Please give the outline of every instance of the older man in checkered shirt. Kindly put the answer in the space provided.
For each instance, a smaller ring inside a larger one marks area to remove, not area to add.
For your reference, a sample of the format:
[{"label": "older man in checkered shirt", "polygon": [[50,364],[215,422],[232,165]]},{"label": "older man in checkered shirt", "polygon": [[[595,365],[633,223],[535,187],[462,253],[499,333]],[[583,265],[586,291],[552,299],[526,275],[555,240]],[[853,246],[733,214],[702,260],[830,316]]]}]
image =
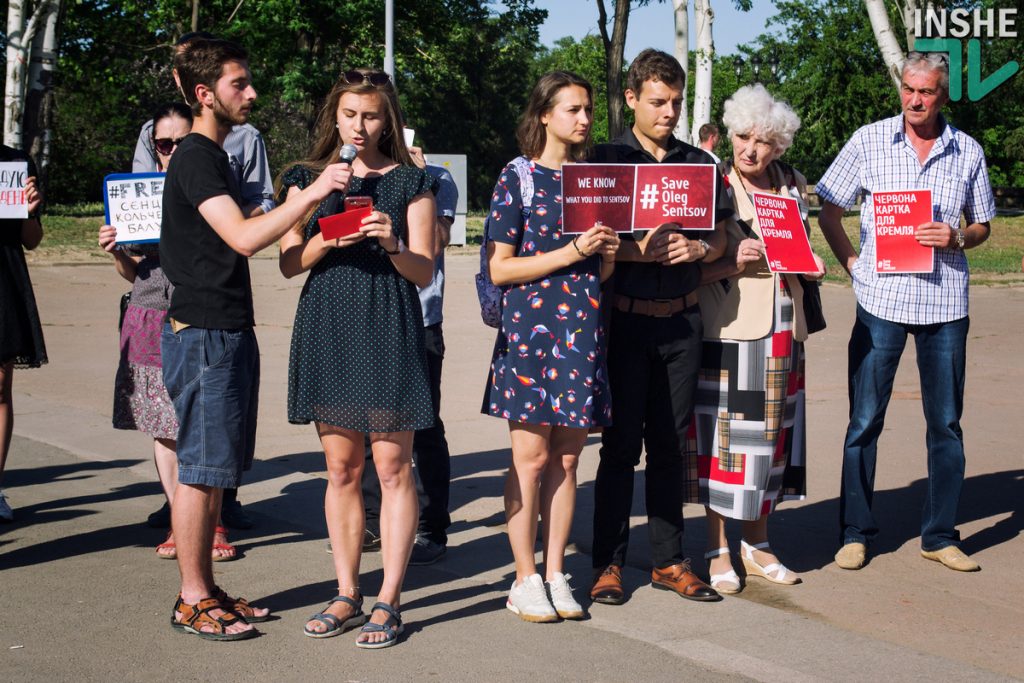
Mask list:
[{"label": "older man in checkered shirt", "polygon": [[[981,244],[988,238],[995,205],[982,150],[976,141],[947,123],[939,111],[948,99],[948,64],[944,55],[911,53],[903,65],[900,90],[903,113],[859,129],[843,149],[815,188],[824,205],[818,221],[833,252],[852,277],[857,303],[856,320],[849,345],[850,420],[845,440],[840,511],[843,544],[835,559],[840,568],[858,569],[866,563],[867,545],[879,531],[872,512],[876,449],[895,375],[909,333],[915,340],[926,423],[929,479],[925,495],[921,540],[922,556],[958,571],[977,571],[979,566],[959,549],[959,535],[955,526],[965,462],[960,418],[962,414],[968,317],[968,266],[964,251]],[[875,191],[931,189],[934,221],[917,226],[914,237],[922,245],[934,248],[935,259],[932,273],[876,274],[874,220],[870,195]],[[859,258],[841,226],[841,216],[862,194],[865,200],[861,209]]]}]

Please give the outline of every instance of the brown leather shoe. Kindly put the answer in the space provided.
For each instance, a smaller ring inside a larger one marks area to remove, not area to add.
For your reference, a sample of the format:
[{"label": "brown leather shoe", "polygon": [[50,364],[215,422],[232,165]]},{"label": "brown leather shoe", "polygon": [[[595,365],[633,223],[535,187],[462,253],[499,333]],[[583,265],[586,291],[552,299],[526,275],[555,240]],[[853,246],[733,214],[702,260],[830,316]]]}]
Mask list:
[{"label": "brown leather shoe", "polygon": [[593,602],[615,605],[621,605],[625,600],[625,594],[622,584],[621,567],[611,564],[601,571],[595,573],[595,579],[589,596]]},{"label": "brown leather shoe", "polygon": [[716,591],[705,583],[692,572],[689,563],[685,561],[662,569],[655,568],[652,572],[652,586],[656,589],[673,591],[683,598],[698,601],[718,601],[722,599]]}]

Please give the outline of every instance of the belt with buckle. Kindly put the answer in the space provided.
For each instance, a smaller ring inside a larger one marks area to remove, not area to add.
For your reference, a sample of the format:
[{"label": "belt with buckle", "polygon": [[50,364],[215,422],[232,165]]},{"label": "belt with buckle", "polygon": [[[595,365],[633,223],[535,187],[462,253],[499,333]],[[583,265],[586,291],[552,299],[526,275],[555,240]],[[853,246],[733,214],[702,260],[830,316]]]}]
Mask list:
[{"label": "belt with buckle", "polygon": [[699,299],[695,290],[682,297],[667,299],[650,300],[646,299],[638,299],[622,295],[614,295],[614,308],[622,312],[655,317],[669,317],[697,304]]}]

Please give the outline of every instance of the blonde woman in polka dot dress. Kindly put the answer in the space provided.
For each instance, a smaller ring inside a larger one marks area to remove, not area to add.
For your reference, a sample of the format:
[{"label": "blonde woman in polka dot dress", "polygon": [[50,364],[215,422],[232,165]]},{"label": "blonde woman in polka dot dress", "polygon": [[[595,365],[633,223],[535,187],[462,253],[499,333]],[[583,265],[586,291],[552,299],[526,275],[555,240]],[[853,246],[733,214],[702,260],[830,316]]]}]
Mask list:
[{"label": "blonde woman in polka dot dress", "polygon": [[[328,638],[366,622],[356,641],[360,648],[383,648],[394,644],[401,633],[400,592],[417,527],[418,505],[411,464],[413,430],[430,427],[434,420],[429,390],[422,317],[415,286],[427,286],[433,274],[434,206],[432,176],[414,165],[403,140],[396,94],[387,74],[362,68],[345,72],[331,91],[315,129],[309,159],[285,171],[280,183],[290,199],[337,159],[342,145],[352,144],[359,150],[349,169],[335,171],[346,186],[344,196],[372,196],[374,208],[357,233],[334,240],[324,240],[317,220],[342,210],[342,197],[334,193],[281,240],[280,270],[287,278],[309,271],[296,314],[289,364],[288,415],[290,423],[314,424],[325,452],[328,480],[325,509],[339,594],[304,626],[307,637]],[[382,490],[381,534],[385,577],[367,621],[357,581],[365,519],[360,483],[364,463],[363,434],[369,434]]]}]

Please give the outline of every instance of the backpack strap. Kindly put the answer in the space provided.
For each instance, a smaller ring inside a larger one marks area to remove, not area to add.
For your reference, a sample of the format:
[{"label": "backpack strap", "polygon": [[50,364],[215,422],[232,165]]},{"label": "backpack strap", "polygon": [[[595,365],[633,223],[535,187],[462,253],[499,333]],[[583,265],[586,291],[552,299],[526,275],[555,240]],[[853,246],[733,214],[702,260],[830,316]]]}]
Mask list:
[{"label": "backpack strap", "polygon": [[531,208],[534,191],[531,166],[530,160],[526,157],[521,155],[513,159],[510,163],[519,178],[520,182],[521,198],[525,217]]}]

